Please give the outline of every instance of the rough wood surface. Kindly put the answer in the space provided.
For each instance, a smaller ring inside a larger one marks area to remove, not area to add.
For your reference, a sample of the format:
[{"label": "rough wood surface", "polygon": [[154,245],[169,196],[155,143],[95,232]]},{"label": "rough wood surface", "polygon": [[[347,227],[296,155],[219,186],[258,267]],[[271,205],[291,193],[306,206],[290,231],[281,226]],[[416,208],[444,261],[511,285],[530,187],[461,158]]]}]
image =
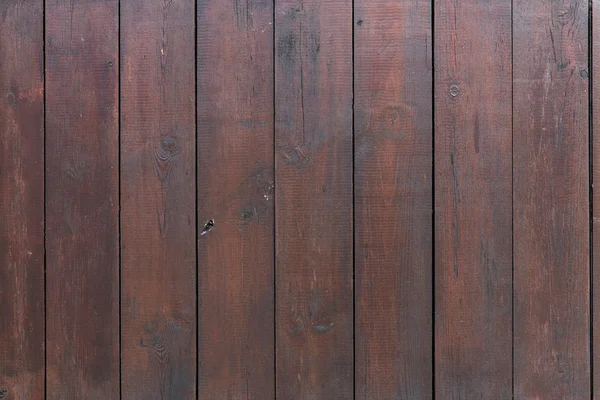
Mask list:
[{"label": "rough wood surface", "polygon": [[403,2],[384,0],[360,0],[355,2],[354,28],[355,34],[355,163],[356,331],[356,398],[365,400],[380,399],[432,399],[432,296],[426,296],[432,289],[432,70],[431,3],[427,1]]},{"label": "rough wood surface", "polygon": [[197,5],[198,153],[198,220],[199,316],[198,337],[199,395],[200,399],[273,399],[274,381],[274,243],[273,86],[273,10],[271,1],[261,0],[236,1],[222,0],[199,0]]},{"label": "rough wood surface", "polygon": [[118,0],[90,1],[54,0],[46,2],[46,153],[47,335],[47,399],[117,399],[119,395],[119,248],[118,213],[119,202],[118,181]]},{"label": "rough wood surface", "polygon": [[44,400],[44,193],[43,70],[43,4],[41,0],[0,2],[0,50],[2,57],[0,64],[0,399]]},{"label": "rough wood surface", "polygon": [[563,1],[515,0],[513,30],[514,116],[514,392],[516,399],[590,399],[589,195],[588,50],[588,2],[580,0]]},{"label": "rough wood surface", "polygon": [[434,5],[435,133],[435,308],[435,396],[442,399],[510,399],[512,394],[512,216],[511,47],[511,0],[493,2],[474,0],[460,2],[437,0]]},{"label": "rough wood surface", "polygon": [[316,1],[284,0],[275,4],[275,31],[276,207],[276,257],[277,397],[284,399],[349,399],[353,397],[353,310],[352,267],[353,263],[352,156],[352,10],[350,0]]},{"label": "rough wood surface", "polygon": [[[600,39],[595,39],[588,45],[592,46],[592,57],[589,61],[591,70],[587,72],[590,79],[591,76],[590,99],[593,105],[592,114],[592,134],[590,138],[592,142],[592,183],[592,188],[593,219],[591,227],[596,233],[592,235],[592,286],[592,305],[593,309],[592,320],[595,324],[591,325],[593,357],[591,366],[593,371],[592,382],[592,399],[600,399],[600,326],[598,322],[600,318],[600,78],[600,43]],[[588,29],[592,29],[592,38],[600,38],[600,2],[592,1],[590,10],[593,24]]]},{"label": "rough wood surface", "polygon": [[122,301],[121,305],[122,359],[121,365],[122,399],[196,399],[196,297],[195,144],[195,5],[193,0],[121,0],[121,173],[121,201]]}]

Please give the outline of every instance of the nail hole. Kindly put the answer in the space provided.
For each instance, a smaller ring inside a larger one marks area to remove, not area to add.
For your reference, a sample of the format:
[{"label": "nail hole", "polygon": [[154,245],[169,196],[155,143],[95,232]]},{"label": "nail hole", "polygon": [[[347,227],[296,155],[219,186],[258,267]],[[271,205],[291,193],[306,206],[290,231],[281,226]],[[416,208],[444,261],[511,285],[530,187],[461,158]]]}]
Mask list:
[{"label": "nail hole", "polygon": [[108,66],[111,67],[113,66],[113,62],[112,61],[108,63]]},{"label": "nail hole", "polygon": [[451,85],[449,88],[450,95],[453,97],[454,97],[458,96],[459,92],[459,87],[456,85]]},{"label": "nail hole", "polygon": [[363,20],[358,20],[357,23],[358,26],[362,26],[363,22]]},{"label": "nail hole", "polygon": [[204,235],[211,231],[214,226],[215,225],[214,220],[210,219],[211,220],[206,221],[201,232],[201,235]]}]

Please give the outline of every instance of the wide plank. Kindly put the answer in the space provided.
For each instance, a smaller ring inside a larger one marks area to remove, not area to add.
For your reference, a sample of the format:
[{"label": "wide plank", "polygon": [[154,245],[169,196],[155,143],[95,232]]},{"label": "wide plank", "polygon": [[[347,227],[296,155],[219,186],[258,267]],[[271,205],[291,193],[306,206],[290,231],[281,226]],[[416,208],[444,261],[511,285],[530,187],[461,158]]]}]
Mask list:
[{"label": "wide plank", "polygon": [[459,2],[448,0],[436,0],[434,5],[435,115],[434,127],[435,211],[435,272],[434,301],[435,397],[441,399],[512,399],[512,212],[511,1],[466,0]]},{"label": "wide plank", "polygon": [[276,171],[275,181],[276,225],[276,395],[282,399],[353,399],[353,271],[352,146],[352,5],[350,0],[335,0],[324,2],[313,0],[283,0],[275,4],[275,69]]},{"label": "wide plank", "polygon": [[226,0],[197,0],[197,36],[198,216],[199,320],[198,331],[199,399],[270,399],[274,397],[274,220],[273,99],[273,2],[269,0],[230,1]]},{"label": "wide plank", "polygon": [[588,2],[581,0],[515,0],[513,13],[514,137],[514,398],[519,399],[590,399],[590,328],[589,183]]},{"label": "wide plank", "polygon": [[46,178],[47,297],[47,399],[117,399],[119,395],[119,240],[118,217],[119,208],[118,153],[118,0],[90,1],[54,0],[45,2],[46,32]]},{"label": "wide plank", "polygon": [[121,0],[121,125],[121,265],[122,399],[196,399],[196,287],[195,96],[195,5],[193,0]]},{"label": "wide plank", "polygon": [[355,108],[355,265],[356,398],[365,400],[386,399],[429,399],[433,398],[432,377],[433,360],[432,345],[432,200],[432,140],[432,4],[427,0],[404,2],[385,0],[356,0],[354,16],[355,59],[354,66]]},{"label": "wide plank", "polygon": [[44,170],[44,149],[43,108],[44,95],[43,68],[43,4],[41,0],[11,1],[0,2],[0,105],[0,339],[0,399],[44,399]]}]

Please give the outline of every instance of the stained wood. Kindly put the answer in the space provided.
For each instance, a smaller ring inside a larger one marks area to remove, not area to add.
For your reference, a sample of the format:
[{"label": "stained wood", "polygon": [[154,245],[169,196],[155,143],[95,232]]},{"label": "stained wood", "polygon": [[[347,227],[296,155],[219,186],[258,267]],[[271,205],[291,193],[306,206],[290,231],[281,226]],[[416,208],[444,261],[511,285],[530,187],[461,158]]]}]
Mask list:
[{"label": "stained wood", "polygon": [[272,1],[258,0],[239,1],[217,0],[200,0],[197,5],[198,159],[198,220],[199,316],[198,337],[199,397],[203,399],[268,399],[274,397],[274,255],[273,184],[274,180],[273,149],[273,14]]},{"label": "stained wood", "polygon": [[494,1],[471,0],[460,2],[439,0],[434,3],[435,135],[434,163],[435,175],[435,389],[436,399],[510,399],[512,395],[512,193],[511,70],[511,1]]},{"label": "stained wood", "polygon": [[4,1],[0,3],[0,51],[3,55],[0,66],[0,316],[0,398],[13,399],[44,399],[44,200],[43,63],[43,11],[42,0],[25,1]]},{"label": "stained wood", "polygon": [[[600,188],[600,80],[596,78],[600,76],[600,40],[596,39],[589,43],[592,48],[592,57],[589,61],[591,70],[591,85],[587,85],[591,91],[592,111],[592,122],[590,140],[592,140],[592,172],[592,196],[593,211],[592,230],[596,232],[592,237],[592,259],[593,263],[591,272],[592,282],[592,320],[597,322],[592,326],[591,331],[593,335],[592,340],[592,395],[595,399],[600,398],[600,328],[597,323],[600,319],[600,233]],[[600,38],[600,2],[591,2],[592,23],[589,28],[592,32],[592,37]]]},{"label": "stained wood", "polygon": [[122,301],[121,305],[122,357],[122,399],[196,399],[196,311],[195,130],[195,5],[193,0],[121,0],[121,153]]},{"label": "stained wood", "polygon": [[349,399],[353,397],[353,314],[352,265],[353,259],[352,236],[353,225],[352,190],[352,8],[350,0],[335,0],[327,2],[284,0],[276,3],[275,26],[276,195],[276,338],[277,397],[284,399]]},{"label": "stained wood", "polygon": [[355,322],[356,338],[356,399],[432,399],[432,394],[432,209],[432,82],[431,1],[403,2],[383,0],[372,1],[360,0],[355,3],[354,23],[355,41],[354,83],[355,87],[355,180],[356,312]]},{"label": "stained wood", "polygon": [[118,209],[119,205],[118,176],[118,0],[88,1],[55,0],[46,2],[46,139],[47,313],[47,399],[117,399],[119,395],[119,254]]},{"label": "stained wood", "polygon": [[514,116],[514,372],[515,399],[581,399],[590,397],[589,253],[588,74],[588,1],[567,1],[516,0],[514,4],[513,32]]}]

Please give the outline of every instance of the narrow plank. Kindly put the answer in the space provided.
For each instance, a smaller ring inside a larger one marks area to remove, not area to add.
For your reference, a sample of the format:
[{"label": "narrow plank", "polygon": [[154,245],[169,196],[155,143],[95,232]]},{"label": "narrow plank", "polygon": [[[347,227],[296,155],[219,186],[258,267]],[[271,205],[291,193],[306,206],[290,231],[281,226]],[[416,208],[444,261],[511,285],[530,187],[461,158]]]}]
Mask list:
[{"label": "narrow plank", "polygon": [[590,364],[589,234],[588,63],[588,2],[581,0],[562,1],[516,0],[514,4],[514,55],[513,60],[514,82],[514,312],[514,394],[517,399],[590,399]]},{"label": "narrow plank", "polygon": [[[596,321],[596,326],[592,325],[591,329],[592,335],[592,384],[592,399],[600,399],[600,326],[598,322],[600,318],[600,80],[593,77],[600,77],[600,39],[594,39],[589,44],[592,48],[591,69],[592,109],[592,132],[590,140],[592,140],[592,183],[592,196],[593,211],[592,230],[597,233],[592,235],[592,296],[592,322]],[[593,1],[590,8],[592,25],[588,28],[592,30],[592,37],[600,38],[600,2]]]},{"label": "narrow plank", "polygon": [[119,397],[119,324],[118,279],[119,257],[118,216],[119,199],[118,186],[118,0],[90,1],[55,0],[46,2],[46,129],[47,307],[47,399],[115,399]]},{"label": "narrow plank", "polygon": [[273,65],[273,9],[271,0],[230,1],[226,0],[198,0],[197,39],[198,212],[199,324],[198,329],[199,399],[269,399],[274,397],[274,264]]},{"label": "narrow plank", "polygon": [[451,0],[436,0],[434,5],[435,135],[434,161],[435,169],[435,322],[435,397],[443,399],[510,399],[512,395],[512,185],[511,76],[511,1],[468,0],[458,3]]},{"label": "narrow plank", "polygon": [[356,329],[356,399],[432,399],[432,394],[432,212],[432,77],[431,2],[427,0],[404,2],[385,0],[356,0],[355,5],[355,165]]},{"label": "narrow plank", "polygon": [[122,272],[121,276],[122,376],[122,399],[196,399],[196,308],[195,141],[195,0],[121,0],[121,57],[122,63],[121,86],[121,232]]},{"label": "narrow plank", "polygon": [[335,0],[324,2],[313,0],[283,0],[276,2],[275,27],[276,191],[276,339],[277,397],[284,399],[352,399],[353,393],[353,308],[352,267],[353,262],[352,157],[352,6],[351,0]]},{"label": "narrow plank", "polygon": [[41,0],[11,1],[0,2],[0,53],[4,55],[0,61],[0,305],[0,399],[44,399],[44,170],[43,91],[43,4]]}]

